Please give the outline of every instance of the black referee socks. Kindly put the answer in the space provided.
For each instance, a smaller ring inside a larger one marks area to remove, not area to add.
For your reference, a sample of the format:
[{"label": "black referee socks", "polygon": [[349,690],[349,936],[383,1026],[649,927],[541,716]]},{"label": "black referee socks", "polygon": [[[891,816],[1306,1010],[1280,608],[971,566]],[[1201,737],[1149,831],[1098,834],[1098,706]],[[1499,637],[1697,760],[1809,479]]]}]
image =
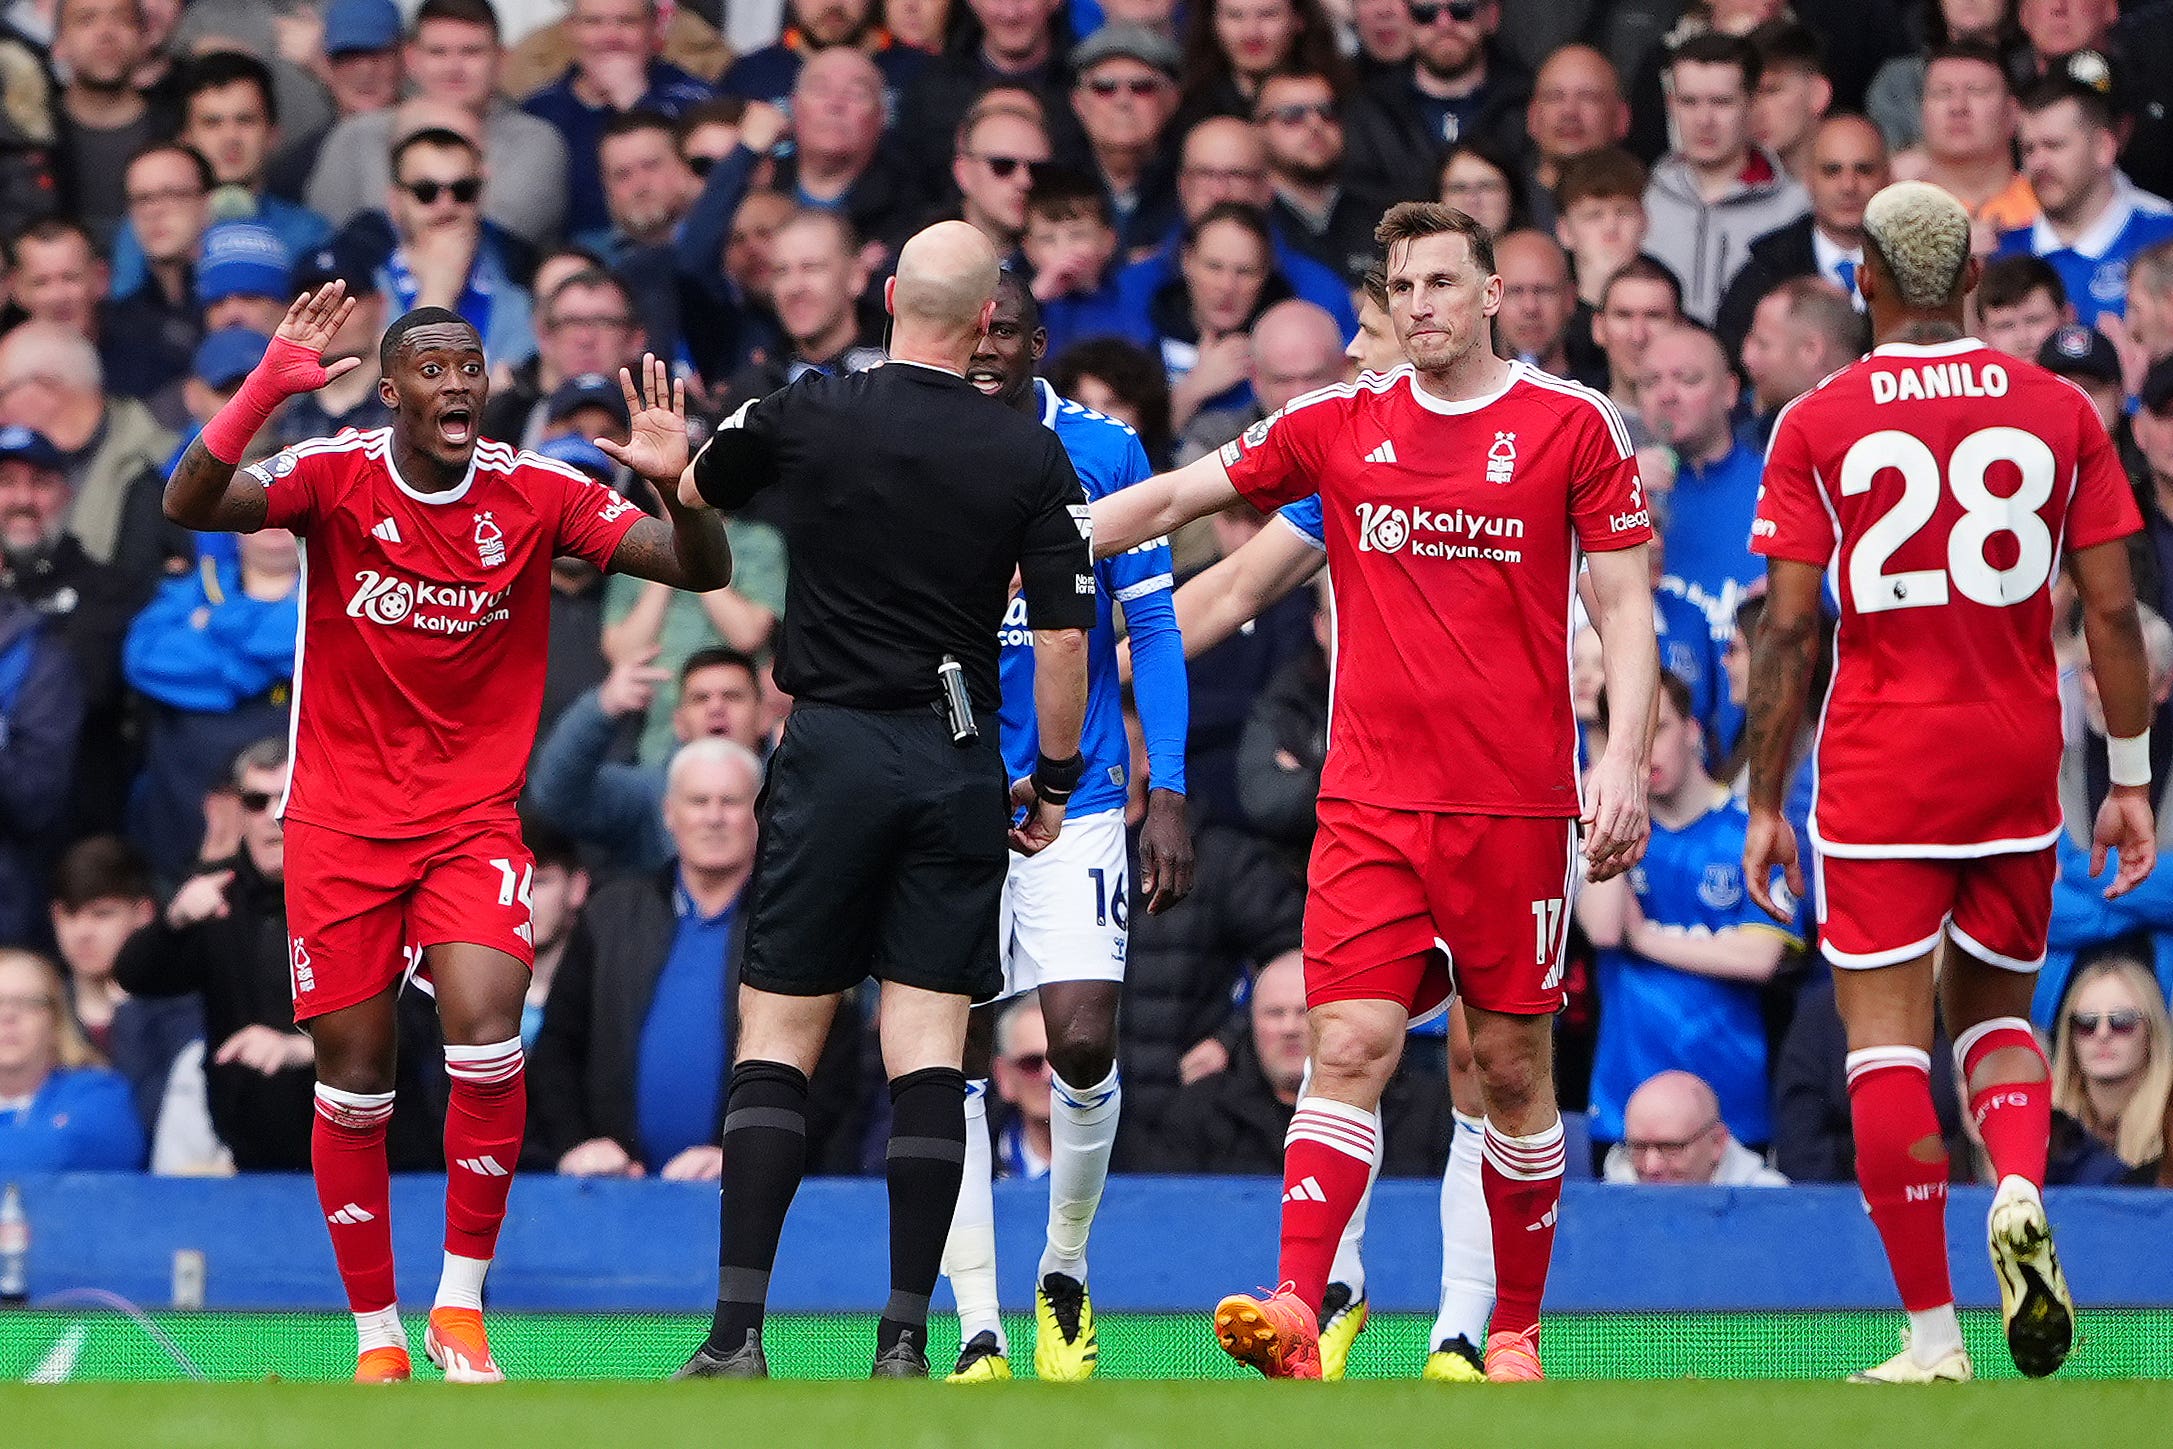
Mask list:
[{"label": "black referee socks", "polygon": [[720,1259],[718,1300],[708,1346],[720,1356],[738,1352],[750,1332],[761,1328],[769,1280],[785,1218],[805,1170],[808,1077],[789,1064],[759,1060],[740,1063],[731,1073],[722,1136],[723,1158],[728,1165],[720,1192]]},{"label": "black referee socks", "polygon": [[937,1067],[907,1073],[891,1081],[892,1123],[886,1158],[891,1240],[891,1295],[878,1326],[878,1357],[906,1338],[924,1354],[929,1301],[939,1273],[941,1258],[957,1203],[965,1153],[965,1076],[957,1069]]}]

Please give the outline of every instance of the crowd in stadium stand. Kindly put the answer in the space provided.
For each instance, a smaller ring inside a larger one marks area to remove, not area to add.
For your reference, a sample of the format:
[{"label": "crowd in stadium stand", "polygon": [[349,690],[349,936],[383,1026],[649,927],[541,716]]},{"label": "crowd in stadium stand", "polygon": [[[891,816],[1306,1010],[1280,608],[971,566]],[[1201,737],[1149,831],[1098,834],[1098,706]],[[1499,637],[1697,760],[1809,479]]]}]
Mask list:
[{"label": "crowd in stadium stand", "polygon": [[[1978,335],[2083,385],[2121,448],[2148,526],[2132,547],[2158,718],[2153,777],[2173,776],[2173,66],[2171,0],[722,0],[11,0],[0,29],[0,1172],[92,1167],[190,1174],[307,1169],[314,1048],[292,1022],[279,819],[302,573],[292,535],[196,536],[165,521],[159,495],[182,446],[241,384],[294,295],[336,278],[363,301],[326,355],[363,365],[284,409],[263,448],[385,423],[375,344],[389,320],[421,304],[452,306],[484,336],[494,379],[483,429],[659,503],[590,441],[628,436],[616,369],[654,350],[685,380],[702,429],[774,387],[883,360],[881,284],[913,230],[952,217],[984,231],[1040,302],[1057,389],[1134,426],[1158,466],[1210,452],[1302,393],[1346,379],[1345,343],[1384,326],[1364,291],[1380,211],[1397,199],[1447,200],[1493,229],[1505,291],[1496,349],[1606,392],[1628,420],[1664,537],[1654,572],[1667,685],[1654,755],[1655,845],[1637,874],[1581,896],[1570,1008],[1558,1022],[1564,1104],[1589,1107],[1583,1170],[1611,1182],[1849,1181],[1853,1174],[1842,1031],[1809,900],[1793,934],[1771,929],[1741,879],[1744,682],[1764,571],[1747,540],[1775,414],[1869,345],[1856,279],[1866,201],[1892,178],[1936,181],[1976,218]],[[535,873],[529,1164],[569,1174],[713,1178],[762,760],[788,711],[767,659],[787,599],[784,547],[759,503],[730,520],[733,586],[701,597],[558,562],[547,692],[524,812]],[[1300,590],[1191,663],[1190,805],[1199,887],[1166,915],[1134,910],[1119,1061],[1129,1086],[1117,1164],[1128,1171],[1276,1173],[1307,1047],[1297,940],[1331,687],[1316,593]],[[2063,869],[2036,1007],[2057,1083],[2053,1182],[2153,1182],[2173,1067],[2173,870],[2113,903],[2087,878],[2090,822],[2110,786],[2086,651],[2067,636]],[[810,1165],[879,1173],[887,1099],[865,1019],[845,1014],[814,1077]],[[1030,998],[1001,1017],[994,1087],[998,1170],[1032,1178],[1049,1164],[1048,1041]],[[1450,1137],[1444,1037],[1419,1032],[1386,1105],[1388,1173],[1438,1176]],[[405,1001],[394,1168],[442,1167],[443,1082],[434,1012],[411,990]],[[1264,526],[1245,510],[1174,538],[1180,574],[1197,573]],[[1981,1175],[1943,1050],[1932,1068],[1958,1180]],[[1607,728],[1591,631],[1578,641],[1579,717],[1594,740]]]}]

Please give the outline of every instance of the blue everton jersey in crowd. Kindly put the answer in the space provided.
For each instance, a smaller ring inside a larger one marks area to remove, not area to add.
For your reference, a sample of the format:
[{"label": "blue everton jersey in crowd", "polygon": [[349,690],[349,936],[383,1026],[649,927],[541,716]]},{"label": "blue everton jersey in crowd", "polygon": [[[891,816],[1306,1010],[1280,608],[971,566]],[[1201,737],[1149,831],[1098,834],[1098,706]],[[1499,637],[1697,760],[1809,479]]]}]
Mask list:
[{"label": "blue everton jersey in crowd", "polygon": [[2173,237],[2173,215],[2167,215],[2165,202],[2122,181],[2105,213],[2071,244],[2063,244],[2045,218],[2001,234],[1993,258],[2036,254],[2059,274],[2079,323],[2093,327],[2101,316],[2124,316],[2129,265],[2135,255],[2150,245]]},{"label": "blue everton jersey in crowd", "polygon": [[[1636,1088],[1661,1071],[1677,1069],[1693,1072],[1714,1088],[1728,1130],[1740,1141],[1762,1145],[1772,1139],[1765,1027],[1759,986],[1681,972],[1620,948],[1598,953],[1598,996],[1604,1004],[1590,1087],[1595,1140],[1622,1141],[1626,1101]],[[1748,818],[1744,806],[1730,798],[1684,828],[1671,830],[1654,820],[1649,850],[1629,879],[1646,920],[1657,926],[1692,934],[1714,934],[1734,927],[1780,930],[1751,899],[1744,883],[1742,860]],[[1786,888],[1775,878],[1776,901],[1783,898]]]},{"label": "blue everton jersey in crowd", "polygon": [[1706,611],[1688,599],[1678,580],[1665,580],[1655,592],[1655,622],[1662,667],[1680,678],[1691,692],[1693,714],[1706,732],[1707,765],[1715,765],[1731,748],[1744,720],[1744,711],[1731,700],[1722,659],[1733,630],[1732,618],[1725,631],[1714,626]]},{"label": "blue everton jersey in crowd", "polygon": [[[1167,540],[1158,540],[1097,563],[1099,618],[1089,640],[1088,697],[1081,746],[1087,773],[1071,799],[1067,815],[1079,817],[1125,807],[1130,751],[1123,715],[1112,604],[1122,604],[1133,657],[1134,695],[1147,745],[1153,787],[1182,793],[1189,703],[1182,650],[1171,599],[1172,567]],[[1033,384],[1042,420],[1059,435],[1091,502],[1151,475],[1153,470],[1134,431],[1123,423],[1058,396],[1045,380]],[[1038,752],[1038,730],[1033,696],[1034,654],[1025,598],[1013,597],[1001,629],[1002,749],[1011,780],[1032,775]]]}]

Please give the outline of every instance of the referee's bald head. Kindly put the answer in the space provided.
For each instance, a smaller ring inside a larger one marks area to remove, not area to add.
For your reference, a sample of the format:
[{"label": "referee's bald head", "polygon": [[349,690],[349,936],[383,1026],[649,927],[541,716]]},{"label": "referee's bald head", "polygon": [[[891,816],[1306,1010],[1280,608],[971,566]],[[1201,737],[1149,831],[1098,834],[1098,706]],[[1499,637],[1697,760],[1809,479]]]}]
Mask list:
[{"label": "referee's bald head", "polygon": [[995,248],[981,231],[964,221],[943,221],[916,233],[900,250],[896,274],[887,288],[887,302],[897,324],[897,344],[946,345],[981,334],[995,293],[999,269]]}]

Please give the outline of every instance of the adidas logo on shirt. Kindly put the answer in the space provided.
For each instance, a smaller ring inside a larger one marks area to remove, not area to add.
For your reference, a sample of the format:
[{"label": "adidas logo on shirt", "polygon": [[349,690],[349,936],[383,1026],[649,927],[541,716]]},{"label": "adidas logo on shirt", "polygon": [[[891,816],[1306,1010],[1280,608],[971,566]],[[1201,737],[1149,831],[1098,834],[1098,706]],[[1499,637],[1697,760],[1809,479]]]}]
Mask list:
[{"label": "adidas logo on shirt", "polygon": [[459,1159],[457,1165],[466,1170],[488,1177],[504,1177],[510,1175],[509,1171],[498,1163],[494,1157],[487,1155],[468,1159]]},{"label": "adidas logo on shirt", "polygon": [[357,1225],[375,1220],[375,1215],[357,1204],[349,1203],[328,1216],[327,1222],[342,1225]]},{"label": "adidas logo on shirt", "polygon": [[1366,455],[1364,461],[1371,463],[1394,463],[1398,461],[1392,442],[1385,440]]},{"label": "adidas logo on shirt", "polygon": [[1315,1177],[1308,1175],[1283,1195],[1282,1202],[1314,1202],[1323,1203],[1327,1201],[1324,1192]]},{"label": "adidas logo on shirt", "polygon": [[385,542],[398,543],[403,541],[394,519],[387,517],[378,523],[372,530],[373,536]]}]

